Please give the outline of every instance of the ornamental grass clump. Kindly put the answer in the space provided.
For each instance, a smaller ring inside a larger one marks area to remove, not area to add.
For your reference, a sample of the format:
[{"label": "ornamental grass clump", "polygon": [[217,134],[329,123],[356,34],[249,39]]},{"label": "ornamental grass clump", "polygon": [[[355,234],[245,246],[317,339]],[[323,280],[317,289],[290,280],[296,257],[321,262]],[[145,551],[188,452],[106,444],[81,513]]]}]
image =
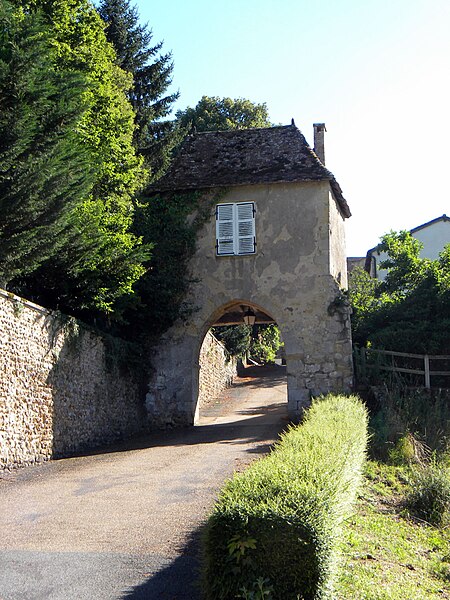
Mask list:
[{"label": "ornamental grass clump", "polygon": [[450,524],[450,469],[443,459],[439,463],[435,458],[430,464],[417,468],[413,473],[411,484],[411,491],[407,496],[405,502],[406,507],[413,516],[432,525],[439,527],[445,526]]},{"label": "ornamental grass clump", "polygon": [[329,395],[315,401],[300,426],[290,428],[282,437],[275,449],[268,457],[252,464],[244,473],[238,474],[226,484],[219,497],[206,529],[204,541],[204,593],[208,600],[229,600],[248,597],[255,588],[255,582],[264,581],[268,592],[265,597],[275,600],[313,600],[327,598],[331,593],[335,570],[338,543],[342,522],[350,513],[361,479],[367,444],[367,411],[358,397]]}]

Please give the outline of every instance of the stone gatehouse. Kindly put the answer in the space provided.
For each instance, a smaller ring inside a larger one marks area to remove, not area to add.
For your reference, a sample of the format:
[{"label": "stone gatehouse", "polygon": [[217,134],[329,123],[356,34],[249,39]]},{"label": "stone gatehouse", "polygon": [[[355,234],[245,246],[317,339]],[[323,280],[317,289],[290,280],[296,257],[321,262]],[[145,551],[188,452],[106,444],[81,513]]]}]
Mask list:
[{"label": "stone gatehouse", "polygon": [[189,320],[176,322],[165,334],[151,359],[154,371],[146,402],[150,421],[154,424],[192,424],[198,412],[199,354],[204,336],[212,325],[242,323],[244,314],[250,310],[258,323],[277,322],[285,344],[288,384],[288,408],[292,417],[298,417],[312,396],[331,391],[349,391],[352,383],[351,343],[349,309],[342,291],[347,286],[344,222],[351,214],[334,175],[325,168],[323,146],[324,124],[315,125],[315,153],[293,122],[290,126],[193,134],[187,139],[168,173],[157,185],[154,193],[167,194],[196,190],[204,191],[204,205],[210,216],[198,235],[196,251],[189,264],[189,275],[192,282],[186,299],[195,308]]}]

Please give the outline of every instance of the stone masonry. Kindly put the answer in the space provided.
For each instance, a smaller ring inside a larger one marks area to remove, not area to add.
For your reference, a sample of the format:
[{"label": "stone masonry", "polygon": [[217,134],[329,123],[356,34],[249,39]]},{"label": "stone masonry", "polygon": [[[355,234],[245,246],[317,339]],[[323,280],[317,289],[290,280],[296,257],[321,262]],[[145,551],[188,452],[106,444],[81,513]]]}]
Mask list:
[{"label": "stone masonry", "polygon": [[[37,305],[0,290],[0,470],[27,465],[88,450],[130,436],[151,426],[147,419],[144,404],[144,393],[132,374],[125,374],[107,363],[105,346],[102,338],[89,331],[72,319],[56,315]],[[228,358],[223,345],[209,331],[203,343],[200,355],[200,403],[211,401],[230,385],[236,373],[236,361]]]},{"label": "stone masonry", "polygon": [[208,332],[205,337],[200,351],[199,362],[199,408],[217,398],[221,393],[225,389],[231,385],[236,374],[236,360],[228,357],[224,345],[216,339],[212,333]]},{"label": "stone masonry", "polygon": [[41,307],[0,290],[0,468],[10,468],[47,460],[54,457],[66,456],[131,435],[147,424],[141,390],[131,376],[120,373],[117,368],[108,368],[105,359],[105,347],[102,339],[72,321],[62,320]]},{"label": "stone masonry", "polygon": [[215,233],[214,206],[211,206],[211,219],[206,222],[197,239],[197,249],[190,263],[190,277],[193,281],[186,301],[196,309],[189,320],[177,322],[163,337],[152,355],[155,377],[150,383],[146,403],[151,421],[161,426],[166,423],[184,425],[195,422],[198,411],[198,370],[200,346],[205,333],[232,305],[241,304],[263,310],[279,325],[285,345],[288,383],[288,410],[295,420],[308,405],[311,397],[331,391],[350,392],[352,384],[351,336],[349,307],[341,291],[347,280],[342,219],[326,182],[301,182],[232,187],[220,202],[242,202],[251,199],[256,205],[256,234],[258,249],[256,255],[219,257],[215,253]]}]

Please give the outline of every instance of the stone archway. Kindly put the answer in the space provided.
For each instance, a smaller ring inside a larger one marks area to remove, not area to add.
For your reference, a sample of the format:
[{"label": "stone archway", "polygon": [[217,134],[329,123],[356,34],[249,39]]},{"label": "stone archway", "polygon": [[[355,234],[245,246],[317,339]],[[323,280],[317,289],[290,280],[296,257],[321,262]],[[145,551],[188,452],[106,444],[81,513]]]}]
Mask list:
[{"label": "stone archway", "polygon": [[187,266],[190,286],[184,302],[193,309],[188,320],[179,319],[164,335],[150,357],[154,370],[147,397],[147,407],[150,424],[158,426],[168,423],[186,425],[194,422],[198,381],[198,358],[201,341],[211,325],[223,316],[225,308],[248,304],[257,307],[276,321],[282,333],[286,351],[289,414],[296,419],[309,404],[312,396],[333,391],[350,391],[352,384],[352,361],[349,308],[342,290],[347,286],[344,221],[351,213],[337,182],[292,122],[292,126],[250,130],[201,133],[188,138],[168,173],[157,184],[155,191],[169,195],[202,191],[196,211],[187,219],[191,222],[201,221],[202,225],[197,234],[196,249]]},{"label": "stone archway", "polygon": [[[321,285],[311,297],[310,293],[298,294],[297,302],[286,302],[286,298],[250,290],[244,295],[235,296],[233,300],[223,301],[223,289],[212,293],[212,288],[205,290],[200,281],[195,286],[201,288],[200,295],[203,300],[189,320],[177,322],[162,338],[152,357],[154,373],[146,399],[146,404],[150,426],[163,427],[170,425],[193,425],[196,417],[199,377],[199,353],[203,339],[210,327],[221,320],[228,313],[233,320],[236,307],[249,306],[259,315],[266,315],[266,322],[276,322],[282,332],[286,356],[289,416],[294,420],[298,419],[310,401],[311,396],[332,391],[349,391],[351,384],[350,332],[348,314],[345,304],[332,304],[339,287],[329,278],[324,278],[321,283],[331,284],[327,291]],[[247,285],[253,288],[253,279],[247,278]]]},{"label": "stone archway", "polygon": [[[204,340],[213,327],[218,327],[240,325],[244,324],[244,315],[250,310],[254,318],[254,325],[260,325],[277,324],[276,319],[260,306],[249,300],[244,300],[240,299],[229,302],[215,311],[211,316],[200,335],[199,343],[197,353],[193,361],[193,397],[194,425],[198,421],[200,405],[200,392],[202,377],[201,361],[199,359],[203,349]],[[226,373],[224,379],[227,379]]]}]

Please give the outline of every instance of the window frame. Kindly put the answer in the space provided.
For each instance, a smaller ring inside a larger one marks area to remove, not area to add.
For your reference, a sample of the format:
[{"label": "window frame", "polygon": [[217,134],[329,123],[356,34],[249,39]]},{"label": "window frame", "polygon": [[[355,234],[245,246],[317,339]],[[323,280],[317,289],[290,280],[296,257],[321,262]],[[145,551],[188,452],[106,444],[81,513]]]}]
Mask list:
[{"label": "window frame", "polygon": [[[245,201],[247,202],[225,203],[216,204],[215,216],[216,220],[216,256],[248,256],[256,254],[256,205],[254,201]],[[220,251],[221,243],[225,249],[231,243],[232,251]],[[242,250],[242,248],[249,244],[253,247],[251,250]],[[251,216],[250,218],[244,213],[251,207]],[[227,218],[229,215],[229,207],[231,207],[231,218]],[[224,218],[220,218],[221,211],[224,215]],[[249,223],[250,225],[250,234],[249,231]],[[228,215],[226,210],[228,207]]]}]

